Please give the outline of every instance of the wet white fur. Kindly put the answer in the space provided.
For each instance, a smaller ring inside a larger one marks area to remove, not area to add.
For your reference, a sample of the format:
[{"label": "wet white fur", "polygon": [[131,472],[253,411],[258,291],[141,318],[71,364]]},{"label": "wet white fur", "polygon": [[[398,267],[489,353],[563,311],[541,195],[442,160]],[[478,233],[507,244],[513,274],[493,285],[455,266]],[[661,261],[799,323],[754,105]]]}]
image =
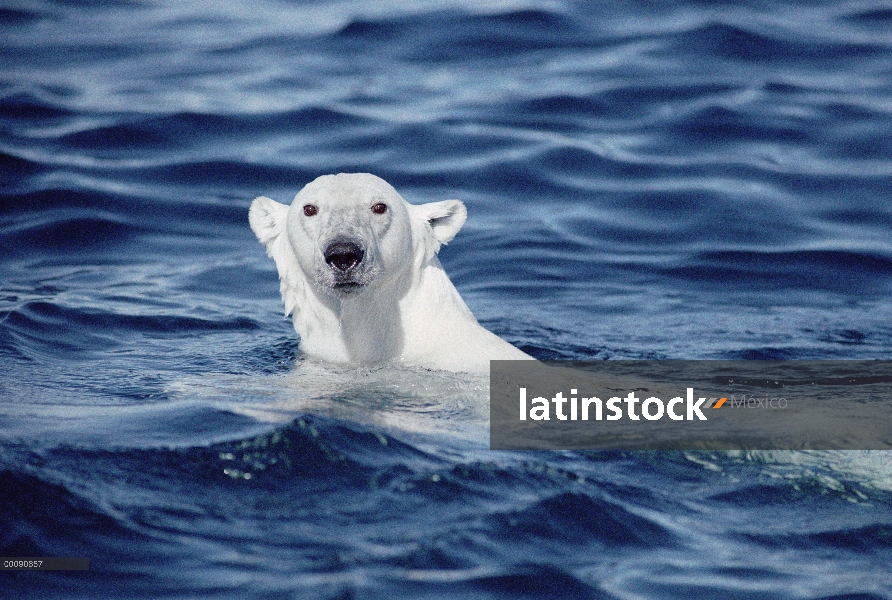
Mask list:
[{"label": "wet white fur", "polygon": [[[462,201],[448,200],[419,205],[409,204],[385,181],[371,174],[324,175],[303,187],[289,207],[262,196],[254,200],[249,211],[250,226],[276,263],[286,315],[291,314],[304,354],[333,362],[365,364],[393,361],[431,368],[456,371],[487,371],[490,359],[526,359],[527,355],[480,326],[445,273],[437,257],[440,246],[449,242],[463,226],[467,213]],[[325,262],[323,251],[333,239],[347,237],[359,241],[366,252],[355,278],[365,285],[348,292],[334,289],[332,269]],[[381,201],[388,206],[384,215],[375,214],[370,208]],[[318,214],[308,217],[302,209],[307,203],[318,207]]]}]

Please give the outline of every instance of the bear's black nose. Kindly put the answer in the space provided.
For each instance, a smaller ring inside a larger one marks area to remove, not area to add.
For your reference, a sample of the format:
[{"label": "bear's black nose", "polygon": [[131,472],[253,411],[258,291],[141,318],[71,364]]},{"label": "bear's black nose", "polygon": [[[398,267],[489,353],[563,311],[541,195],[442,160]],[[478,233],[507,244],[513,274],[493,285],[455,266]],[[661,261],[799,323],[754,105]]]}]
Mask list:
[{"label": "bear's black nose", "polygon": [[324,255],[326,263],[340,271],[345,272],[353,268],[363,260],[364,252],[361,247],[354,243],[349,241],[335,241],[328,246],[325,250]]}]

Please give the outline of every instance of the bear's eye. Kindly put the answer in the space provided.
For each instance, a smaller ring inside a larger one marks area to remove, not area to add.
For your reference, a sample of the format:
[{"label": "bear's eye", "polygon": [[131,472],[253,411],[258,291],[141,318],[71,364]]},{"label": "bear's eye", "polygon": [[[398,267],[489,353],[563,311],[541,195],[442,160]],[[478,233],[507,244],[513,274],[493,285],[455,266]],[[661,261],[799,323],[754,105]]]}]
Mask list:
[{"label": "bear's eye", "polygon": [[376,214],[384,214],[387,210],[387,205],[383,203],[377,203],[371,207],[371,210]]},{"label": "bear's eye", "polygon": [[310,217],[316,215],[318,212],[318,207],[314,205],[310,204],[303,205],[303,211],[306,216]]}]

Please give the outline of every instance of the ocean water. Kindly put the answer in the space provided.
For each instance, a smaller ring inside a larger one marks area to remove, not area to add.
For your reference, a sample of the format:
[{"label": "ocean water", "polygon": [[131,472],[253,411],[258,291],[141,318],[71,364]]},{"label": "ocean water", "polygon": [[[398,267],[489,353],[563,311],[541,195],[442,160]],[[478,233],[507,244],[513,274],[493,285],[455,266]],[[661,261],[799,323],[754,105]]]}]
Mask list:
[{"label": "ocean water", "polygon": [[0,572],[0,596],[12,598],[333,598],[892,599],[892,458],[885,452],[500,452],[488,450],[487,379],[389,366],[339,367],[302,358],[291,323],[283,320],[275,269],[247,225],[248,203],[259,194],[287,203],[305,183],[324,173],[371,172],[387,179],[412,203],[460,197],[470,210],[467,225],[439,256],[480,323],[540,359],[890,359],[892,337],[892,5],[887,1],[613,2],[428,0],[359,1],[107,2],[7,0],[0,8],[0,550],[2,556],[88,556],[89,572]]}]

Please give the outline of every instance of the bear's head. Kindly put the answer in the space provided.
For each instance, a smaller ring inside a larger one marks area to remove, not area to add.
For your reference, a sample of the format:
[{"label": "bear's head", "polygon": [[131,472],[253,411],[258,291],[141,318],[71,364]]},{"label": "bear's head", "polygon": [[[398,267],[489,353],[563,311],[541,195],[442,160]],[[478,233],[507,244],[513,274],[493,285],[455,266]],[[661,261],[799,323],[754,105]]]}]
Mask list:
[{"label": "bear's head", "polygon": [[286,286],[300,287],[306,282],[320,293],[335,297],[344,297],[365,292],[411,276],[412,269],[420,270],[461,228],[466,218],[466,209],[458,199],[413,206],[405,201],[390,184],[372,174],[338,174],[319,177],[305,186],[289,207],[262,196],[253,202],[249,214],[250,226],[275,261],[282,281],[287,313],[293,309],[287,297]]}]

